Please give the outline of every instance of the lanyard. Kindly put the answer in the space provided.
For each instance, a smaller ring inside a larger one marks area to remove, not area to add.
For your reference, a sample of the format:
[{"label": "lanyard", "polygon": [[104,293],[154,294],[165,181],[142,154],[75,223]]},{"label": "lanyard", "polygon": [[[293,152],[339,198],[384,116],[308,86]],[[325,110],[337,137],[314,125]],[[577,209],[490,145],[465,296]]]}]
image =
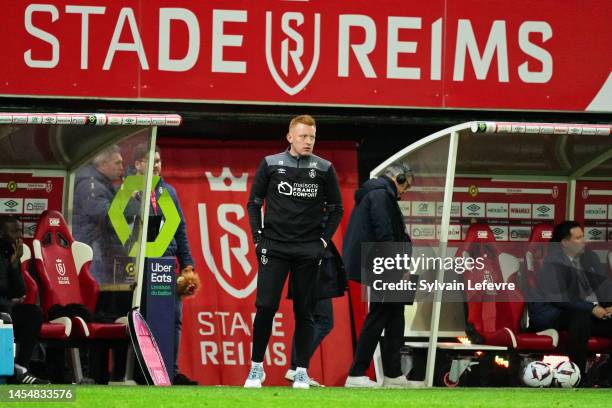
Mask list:
[{"label": "lanyard", "polygon": [[158,209],[156,196],[154,191],[152,191],[151,194],[151,206],[153,210],[154,215],[158,215]]}]

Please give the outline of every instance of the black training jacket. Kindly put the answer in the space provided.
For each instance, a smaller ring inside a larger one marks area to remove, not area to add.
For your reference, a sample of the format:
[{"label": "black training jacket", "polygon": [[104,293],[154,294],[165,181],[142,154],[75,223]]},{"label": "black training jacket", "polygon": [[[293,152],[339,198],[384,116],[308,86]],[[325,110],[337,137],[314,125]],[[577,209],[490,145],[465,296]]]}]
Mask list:
[{"label": "black training jacket", "polygon": [[[287,150],[281,153],[265,157],[258,168],[253,182],[247,207],[254,242],[257,243],[262,237],[285,242],[308,242],[322,238],[329,243],[340,222],[343,212],[341,196],[336,173],[332,163],[315,155],[294,157]],[[262,207],[265,200],[265,215],[262,222]],[[327,215],[325,222],[323,218]]]}]

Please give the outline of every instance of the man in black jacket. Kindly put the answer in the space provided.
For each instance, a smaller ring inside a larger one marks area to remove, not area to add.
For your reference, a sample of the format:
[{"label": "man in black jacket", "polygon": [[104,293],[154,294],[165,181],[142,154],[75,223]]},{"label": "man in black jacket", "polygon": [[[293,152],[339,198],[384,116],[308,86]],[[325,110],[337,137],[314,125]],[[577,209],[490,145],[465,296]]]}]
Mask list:
[{"label": "man in black jacket", "polygon": [[[286,151],[265,157],[256,172],[247,206],[250,224],[258,258],[258,267],[256,305],[257,310],[253,325],[252,365],[244,387],[249,388],[260,388],[265,378],[263,367],[264,354],[271,334],[273,319],[278,308],[284,284],[290,270],[293,296],[293,305],[296,327],[295,335],[296,340],[297,365],[293,388],[310,388],[307,370],[313,335],[312,303],[314,299],[313,292],[323,254],[339,224],[343,213],[340,191],[336,174],[332,163],[312,154],[316,136],[316,123],[310,115],[302,115],[292,119],[287,136],[290,146]],[[265,200],[265,219],[261,211]],[[327,222],[323,223],[323,217],[327,215]]]},{"label": "man in black jacket", "polygon": [[13,322],[15,340],[18,350],[15,360],[15,373],[8,381],[12,383],[25,384],[49,384],[49,381],[37,378],[27,371],[34,348],[38,342],[38,338],[43,319],[42,312],[38,306],[30,304],[24,304],[26,289],[25,282],[20,267],[20,259],[23,253],[21,225],[17,219],[9,216],[0,216],[0,314],[7,314],[11,316],[6,323]]},{"label": "man in black jacket", "polygon": [[[361,244],[368,242],[410,242],[401,211],[397,203],[402,193],[409,189],[413,179],[413,171],[406,164],[393,164],[386,169],[383,176],[366,181],[355,194],[355,204],[344,239],[343,257],[350,279],[361,282]],[[408,387],[407,379],[402,375],[400,350],[403,343],[404,333],[404,302],[370,302],[369,310],[361,331],[352,365],[344,386],[367,388],[377,386],[377,383],[369,379],[365,373],[369,366],[377,344],[383,331],[385,335],[381,345],[384,375],[383,386],[394,387]]]},{"label": "man in black jacket", "polygon": [[534,299],[539,301],[528,303],[530,329],[540,331],[552,328],[560,330],[567,330],[569,335],[567,351],[571,360],[577,364],[583,374],[585,373],[588,350],[588,340],[591,335],[612,337],[612,308],[609,303],[612,299],[612,283],[596,254],[585,248],[584,234],[579,223],[572,221],[564,221],[554,228],[548,255],[545,259],[541,269],[538,273]]}]

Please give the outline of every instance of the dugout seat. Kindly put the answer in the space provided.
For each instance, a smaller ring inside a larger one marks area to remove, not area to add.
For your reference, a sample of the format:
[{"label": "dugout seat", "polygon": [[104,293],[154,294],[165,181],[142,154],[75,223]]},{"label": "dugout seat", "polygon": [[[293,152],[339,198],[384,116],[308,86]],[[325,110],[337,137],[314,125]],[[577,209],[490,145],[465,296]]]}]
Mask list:
[{"label": "dugout seat", "polygon": [[482,258],[483,269],[474,268],[466,270],[463,276],[466,283],[468,279],[474,282],[515,283],[517,290],[495,290],[483,291],[469,290],[466,285],[467,322],[484,340],[484,344],[502,346],[521,351],[551,351],[555,349],[558,343],[558,333],[552,329],[537,333],[520,333],[520,325],[525,306],[523,297],[518,285],[519,264],[517,258],[509,254],[500,252],[491,229],[486,224],[472,224],[468,230],[462,247],[458,249],[456,256],[476,258]]},{"label": "dugout seat", "polygon": [[544,259],[548,254],[548,246],[546,245],[550,240],[552,238],[553,226],[545,223],[541,223],[534,226],[531,233],[528,246],[525,255],[525,268],[526,282],[529,288],[535,288],[537,281],[536,277],[538,271],[541,269]]},{"label": "dugout seat", "polygon": [[[66,317],[61,317],[48,322],[43,322],[39,335],[42,340],[66,340],[70,337],[72,330],[72,322],[70,318]],[[31,276],[29,272],[29,269],[31,261],[31,252],[29,248],[26,244],[23,244],[23,253],[20,260],[20,266],[26,288],[26,293],[24,303],[34,305],[37,301],[39,293],[38,287],[35,281]]]},{"label": "dugout seat", "polygon": [[[94,316],[99,290],[98,284],[89,271],[93,253],[91,247],[83,243],[75,241],[61,213],[49,210],[41,215],[33,241],[35,267],[41,282],[41,306],[46,317],[50,308],[55,305],[81,304]],[[122,323],[102,323],[86,322],[80,317],[72,317],[72,336],[95,340],[112,340],[127,339],[126,325]]]}]

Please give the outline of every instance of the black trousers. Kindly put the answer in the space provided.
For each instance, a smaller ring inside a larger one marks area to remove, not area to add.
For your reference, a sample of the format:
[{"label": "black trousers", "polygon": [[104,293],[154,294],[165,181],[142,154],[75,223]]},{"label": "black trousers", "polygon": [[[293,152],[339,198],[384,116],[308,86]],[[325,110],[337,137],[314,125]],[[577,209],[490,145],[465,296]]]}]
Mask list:
[{"label": "black trousers", "polygon": [[[334,325],[333,314],[333,304],[331,298],[316,300],[315,302],[313,316],[313,339],[309,349],[308,360],[312,359],[312,356],[323,340],[331,331]],[[297,363],[296,340],[295,332],[292,340],[291,369],[295,370],[298,365]]]},{"label": "black trousers", "polygon": [[[354,358],[349,372],[349,376],[364,376],[369,366],[379,340],[381,341],[381,353],[384,375],[393,378],[402,375],[401,366],[401,356],[400,352],[404,339],[404,328],[405,324],[404,309],[404,303],[370,303],[369,311],[365,319],[358,341]],[[380,338],[384,329],[385,334],[383,339]]]},{"label": "black trousers", "polygon": [[273,320],[279,306],[283,288],[289,273],[292,287],[294,319],[295,317],[296,362],[299,367],[308,367],[313,336],[313,316],[314,288],[317,278],[323,252],[323,244],[320,240],[306,243],[289,243],[263,239],[257,247],[258,263],[258,269],[256,303],[256,314],[253,326],[252,362],[263,362],[272,329]]},{"label": "black trousers", "polygon": [[595,318],[590,312],[572,311],[568,311],[561,314],[559,321],[559,328],[568,332],[567,354],[571,361],[577,364],[584,376],[588,355],[588,341],[590,336],[599,336],[612,338],[612,320],[603,320]]},{"label": "black trousers", "polygon": [[15,304],[10,312],[13,322],[15,341],[18,346],[18,351],[15,359],[15,363],[28,369],[34,348],[38,342],[40,331],[43,321],[43,315],[39,306],[30,304]]}]

